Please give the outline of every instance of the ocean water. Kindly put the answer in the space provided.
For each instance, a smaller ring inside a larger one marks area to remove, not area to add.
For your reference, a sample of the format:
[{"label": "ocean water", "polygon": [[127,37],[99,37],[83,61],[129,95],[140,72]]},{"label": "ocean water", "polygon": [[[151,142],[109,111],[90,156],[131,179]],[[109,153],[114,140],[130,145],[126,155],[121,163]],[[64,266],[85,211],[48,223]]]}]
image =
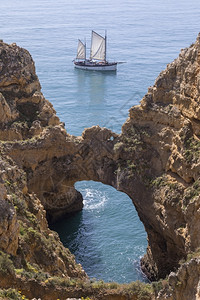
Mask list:
[{"label": "ocean water", "polygon": [[[200,10],[198,1],[174,0],[161,1],[157,0],[118,0],[112,1],[100,0],[47,0],[26,1],[22,0],[0,1],[0,38],[9,43],[15,42],[20,46],[29,50],[35,62],[37,74],[40,80],[44,96],[52,102],[61,121],[65,122],[67,131],[71,134],[80,135],[84,128],[96,125],[105,126],[120,134],[122,125],[128,117],[128,109],[133,105],[137,105],[149,86],[153,85],[155,79],[168,63],[177,57],[181,48],[185,48],[195,41],[197,35],[200,30],[199,22]],[[125,195],[116,191],[112,188],[95,182],[78,182],[75,187],[83,193],[85,206],[84,211],[69,219],[55,224],[55,228],[59,233],[64,244],[74,252],[78,262],[81,262],[87,273],[92,277],[109,281],[127,282],[138,279],[144,280],[139,268],[139,259],[144,254],[147,243],[145,232],[130,199]],[[72,61],[76,55],[77,39],[86,39],[89,55],[90,35],[92,29],[103,35],[106,29],[108,40],[108,59],[127,62],[118,66],[118,72],[108,74],[78,70],[74,69]]]},{"label": "ocean water", "polygon": [[69,221],[61,220],[53,225],[53,229],[58,232],[63,243],[68,246],[71,252],[75,254],[77,261],[81,263],[91,278],[102,279],[106,281],[126,282],[130,282],[137,279],[142,281],[146,280],[145,276],[141,273],[140,268],[139,259],[146,249],[146,234],[142,224],[138,219],[137,213],[128,196],[120,192],[109,186],[104,185],[100,183],[83,181],[76,184],[76,188],[82,193],[84,200],[84,210],[75,216],[70,217]]}]

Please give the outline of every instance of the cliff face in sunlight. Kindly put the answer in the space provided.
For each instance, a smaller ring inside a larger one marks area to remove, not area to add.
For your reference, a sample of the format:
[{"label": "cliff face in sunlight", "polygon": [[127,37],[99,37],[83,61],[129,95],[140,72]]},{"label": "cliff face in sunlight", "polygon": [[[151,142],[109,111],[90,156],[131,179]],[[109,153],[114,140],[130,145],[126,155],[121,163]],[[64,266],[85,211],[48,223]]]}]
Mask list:
[{"label": "cliff face in sunlight", "polygon": [[[24,290],[27,296],[40,296],[39,292],[35,294],[35,285],[42,294],[41,286],[45,287],[44,299],[58,297],[58,286],[66,286],[60,292],[62,297],[73,296],[92,296],[96,299],[111,299],[137,299],[139,291],[151,299],[157,295],[158,299],[198,299],[199,295],[198,287],[200,278],[198,249],[200,245],[199,233],[200,221],[199,209],[200,205],[200,70],[200,42],[198,37],[194,45],[181,51],[179,57],[162,72],[142,100],[140,105],[132,107],[128,118],[122,128],[122,134],[118,135],[108,129],[95,126],[84,131],[81,137],[72,136],[67,133],[51,105],[42,94],[32,58],[27,51],[13,44],[0,43],[0,159],[0,191],[1,195],[0,206],[0,266],[5,265],[0,286],[4,288],[10,287],[11,280],[13,287],[18,287],[29,280],[30,293]],[[142,258],[141,265],[143,270],[151,280],[157,280],[169,274],[169,278],[158,287],[144,291],[144,287],[132,287],[132,295],[123,287],[115,287],[119,292],[108,292],[108,286],[101,286],[97,292],[89,282],[85,273],[68,250],[64,248],[56,234],[48,229],[46,217],[51,221],[82,209],[82,196],[74,187],[74,183],[81,180],[95,180],[112,186],[128,194],[136,208],[139,216],[145,227],[148,237],[148,246],[146,255]],[[57,289],[52,295],[53,282]],[[68,290],[73,286],[73,292]]]}]

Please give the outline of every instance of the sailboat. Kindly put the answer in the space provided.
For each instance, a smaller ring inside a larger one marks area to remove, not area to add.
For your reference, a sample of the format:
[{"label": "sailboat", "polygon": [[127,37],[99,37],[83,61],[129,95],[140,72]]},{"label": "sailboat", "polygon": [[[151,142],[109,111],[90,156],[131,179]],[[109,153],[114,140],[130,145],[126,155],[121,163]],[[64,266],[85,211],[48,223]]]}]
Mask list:
[{"label": "sailboat", "polygon": [[86,43],[84,43],[80,40],[78,40],[78,44],[76,60],[75,58],[74,63],[75,68],[86,70],[105,71],[116,71],[117,67],[117,62],[109,62],[106,60],[107,42],[107,38],[105,33],[105,37],[102,36],[92,30],[91,42],[90,57],[88,60],[86,57]]}]

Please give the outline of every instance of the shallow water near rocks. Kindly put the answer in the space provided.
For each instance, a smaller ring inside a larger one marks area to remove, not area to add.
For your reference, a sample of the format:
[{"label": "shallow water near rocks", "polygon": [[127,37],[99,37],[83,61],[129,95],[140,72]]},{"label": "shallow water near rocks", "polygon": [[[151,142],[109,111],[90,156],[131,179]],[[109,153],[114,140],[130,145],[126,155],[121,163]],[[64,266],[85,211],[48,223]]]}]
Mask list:
[{"label": "shallow water near rocks", "polygon": [[141,254],[145,253],[146,247],[146,234],[129,197],[123,193],[117,191],[113,188],[100,183],[83,181],[76,184],[76,188],[82,193],[84,200],[84,207],[83,211],[72,217],[67,221],[63,220],[58,222],[53,225],[53,229],[58,232],[63,243],[68,246],[71,252],[75,254],[77,261],[81,263],[89,276],[98,279],[102,279],[106,281],[129,282],[137,279],[142,280],[146,280],[140,270],[140,266],[139,262]]},{"label": "shallow water near rocks", "polygon": [[[44,96],[52,102],[61,121],[65,122],[67,131],[71,134],[80,135],[85,128],[95,125],[105,126],[120,134],[122,124],[127,120],[129,107],[136,105],[147,91],[148,86],[151,86],[161,70],[178,56],[180,49],[189,46],[194,42],[199,31],[199,3],[195,0],[188,1],[130,0],[121,1],[89,0],[52,0],[34,1],[16,0],[14,4],[12,0],[8,0],[1,3],[0,38],[9,43],[15,42],[20,46],[29,50],[35,62],[37,74],[40,80]],[[81,262],[87,273],[92,277],[109,281],[126,282],[143,278],[139,268],[139,259],[145,252],[147,243],[146,234],[129,197],[99,183],[89,182],[78,182],[75,187],[83,193],[85,206],[83,211],[67,220],[55,224],[55,228],[59,233],[63,242],[76,255],[77,261]],[[108,59],[127,62],[118,66],[117,73],[103,73],[75,70],[72,61],[76,55],[77,39],[86,39],[89,55],[90,37],[91,29],[103,35],[106,28],[108,39]]]}]

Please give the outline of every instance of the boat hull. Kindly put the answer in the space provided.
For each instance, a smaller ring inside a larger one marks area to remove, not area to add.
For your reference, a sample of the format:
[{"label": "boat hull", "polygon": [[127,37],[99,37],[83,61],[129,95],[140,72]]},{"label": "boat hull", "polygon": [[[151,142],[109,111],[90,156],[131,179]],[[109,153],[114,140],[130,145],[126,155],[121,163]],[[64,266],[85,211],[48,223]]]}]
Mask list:
[{"label": "boat hull", "polygon": [[111,63],[101,64],[83,63],[75,62],[74,64],[75,68],[85,70],[102,71],[116,71],[117,69],[117,63]]}]

